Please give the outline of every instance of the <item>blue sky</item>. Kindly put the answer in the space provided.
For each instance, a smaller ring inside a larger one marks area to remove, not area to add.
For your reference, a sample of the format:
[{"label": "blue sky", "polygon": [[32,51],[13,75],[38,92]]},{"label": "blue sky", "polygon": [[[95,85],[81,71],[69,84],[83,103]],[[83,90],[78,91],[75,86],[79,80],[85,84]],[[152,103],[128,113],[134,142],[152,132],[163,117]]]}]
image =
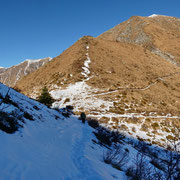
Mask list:
[{"label": "blue sky", "polygon": [[14,65],[21,62],[26,59],[36,59],[46,57],[55,57],[61,53],[75,42],[81,37],[85,35],[90,35],[96,37],[105,31],[126,20],[133,15],[146,16],[153,14],[159,14],[180,17],[180,0],[0,0],[0,66],[7,67]]}]

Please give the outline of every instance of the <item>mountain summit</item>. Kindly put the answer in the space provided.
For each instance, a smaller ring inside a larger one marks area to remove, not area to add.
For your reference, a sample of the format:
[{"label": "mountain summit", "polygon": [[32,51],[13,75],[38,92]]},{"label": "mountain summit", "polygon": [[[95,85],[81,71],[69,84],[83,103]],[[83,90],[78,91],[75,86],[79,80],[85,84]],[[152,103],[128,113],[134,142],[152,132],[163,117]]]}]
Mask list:
[{"label": "mountain summit", "polygon": [[180,25],[180,19],[178,18],[168,16],[158,15],[151,15],[153,16],[146,17],[134,16],[129,19],[129,20],[122,23],[113,28],[98,37],[107,40],[119,42],[124,42],[128,43],[141,45],[145,47],[153,53],[165,59],[170,62],[175,64],[179,66],[180,61],[179,52],[180,37],[180,33],[179,29]]}]

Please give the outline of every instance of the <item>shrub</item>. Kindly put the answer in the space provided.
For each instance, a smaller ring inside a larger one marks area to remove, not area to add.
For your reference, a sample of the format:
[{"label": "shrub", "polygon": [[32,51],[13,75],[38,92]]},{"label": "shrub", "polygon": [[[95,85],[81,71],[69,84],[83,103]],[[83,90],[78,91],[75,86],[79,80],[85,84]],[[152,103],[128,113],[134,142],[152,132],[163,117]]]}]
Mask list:
[{"label": "shrub", "polygon": [[69,116],[73,114],[73,112],[67,108],[63,108],[61,109],[55,109],[59,112],[61,112],[61,114],[65,117],[71,117]]},{"label": "shrub", "polygon": [[145,157],[143,153],[140,153],[138,152],[135,159],[134,160],[133,166],[127,169],[126,174],[127,176],[131,176],[132,178],[130,179],[135,180],[144,180],[144,179],[148,180],[152,179],[150,171],[150,169],[149,169],[145,160]]},{"label": "shrub", "polygon": [[64,104],[71,101],[70,100],[69,98],[68,98],[66,98],[64,102]]},{"label": "shrub", "polygon": [[103,128],[99,128],[97,132],[94,132],[95,135],[99,142],[99,144],[104,145],[111,146],[111,142],[112,144],[109,133]]},{"label": "shrub", "polygon": [[98,127],[96,132],[93,132],[98,140],[100,142],[97,142],[101,145],[107,146],[111,146],[113,142],[114,143],[122,143],[120,144],[124,143],[122,141],[124,140],[125,136],[117,131],[110,131],[105,128],[104,128],[100,126],[99,125],[99,129]]},{"label": "shrub", "polygon": [[167,137],[166,135],[166,139],[170,140],[174,140],[174,137],[172,135],[168,135]]},{"label": "shrub", "polygon": [[126,150],[122,150],[120,146],[116,146],[114,149],[110,149],[103,153],[103,161],[108,164],[110,164],[115,168],[119,170],[122,170],[123,166],[127,163],[129,154],[130,153]]},{"label": "shrub", "polygon": [[34,104],[33,108],[37,110],[41,110],[36,106]]},{"label": "shrub", "polygon": [[147,132],[148,132],[148,126],[146,124],[142,124],[141,126],[141,130]]},{"label": "shrub", "polygon": [[66,108],[68,110],[73,111],[74,107],[70,105],[67,105]]},{"label": "shrub", "polygon": [[158,123],[154,123],[150,126],[154,127],[152,128],[155,129],[159,127],[159,124]]},{"label": "shrub", "polygon": [[99,125],[98,121],[94,119],[88,118],[88,125],[95,129],[99,127]]},{"label": "shrub", "polygon": [[31,120],[32,122],[34,120],[32,115],[26,112],[25,112],[23,116],[27,119]]},{"label": "shrub", "polygon": [[160,160],[160,159],[153,157],[152,156],[152,160],[149,162],[152,164],[158,169],[164,171],[164,167]]},{"label": "shrub", "polygon": [[134,127],[132,127],[132,130],[135,134],[136,132],[136,128]]},{"label": "shrub", "polygon": [[5,132],[8,133],[13,133],[18,130],[18,126],[19,128],[20,126],[18,122],[18,120],[21,120],[21,116],[19,115],[15,112],[9,113],[0,111],[0,129]]},{"label": "shrub", "polygon": [[120,127],[121,130],[127,131],[128,129],[128,127],[124,124],[123,123]]}]

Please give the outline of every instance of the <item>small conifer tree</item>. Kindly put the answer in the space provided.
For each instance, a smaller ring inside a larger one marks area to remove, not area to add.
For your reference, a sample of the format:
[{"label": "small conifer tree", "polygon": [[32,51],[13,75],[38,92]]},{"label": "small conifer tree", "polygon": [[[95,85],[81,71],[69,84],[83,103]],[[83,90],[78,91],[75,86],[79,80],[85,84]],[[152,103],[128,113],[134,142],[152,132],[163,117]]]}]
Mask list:
[{"label": "small conifer tree", "polygon": [[41,93],[37,100],[41,103],[45,104],[46,106],[50,107],[54,101],[54,100],[50,94],[46,86],[43,87],[45,88],[43,88]]}]

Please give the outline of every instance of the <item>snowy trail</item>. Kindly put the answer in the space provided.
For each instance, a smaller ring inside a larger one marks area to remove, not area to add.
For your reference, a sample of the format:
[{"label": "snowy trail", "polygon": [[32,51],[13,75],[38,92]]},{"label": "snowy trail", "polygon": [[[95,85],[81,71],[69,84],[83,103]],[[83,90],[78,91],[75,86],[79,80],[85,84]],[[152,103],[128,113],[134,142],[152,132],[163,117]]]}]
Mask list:
[{"label": "snowy trail", "polygon": [[84,62],[84,67],[82,67],[83,71],[83,72],[80,73],[85,77],[85,79],[87,82],[90,78],[87,76],[91,73],[89,69],[89,65],[91,62],[91,60],[89,56],[89,46],[87,46],[86,49],[86,60]]},{"label": "snowy trail", "polygon": [[119,87],[119,88],[109,92],[102,92],[97,94],[91,95],[94,96],[98,96],[110,94],[115,93],[121,90],[133,90],[142,91],[146,90],[150,88],[158,83],[158,81],[166,81],[163,79],[168,78],[169,78],[178,74],[180,74],[180,72],[175,72],[177,73],[170,74],[156,78],[154,81],[155,82],[153,82],[148,85],[144,87],[135,87],[131,88],[125,87]]},{"label": "snowy trail", "polygon": [[169,119],[167,118],[176,119],[180,119],[180,117],[178,116],[166,116],[168,115],[164,116],[155,116],[151,115],[147,116],[149,115],[146,116],[141,114],[133,113],[122,114],[120,115],[121,114],[110,113],[108,114],[102,113],[98,115],[93,115],[92,113],[91,117],[97,118],[106,117],[110,118],[114,117],[125,118],[133,118],[131,117],[140,118],[146,118],[161,119]]},{"label": "snowy trail", "polygon": [[56,120],[50,120],[42,122],[28,122],[26,126],[21,131],[11,135],[1,132],[0,133],[0,140],[3,145],[0,150],[1,155],[0,160],[0,179],[5,180],[30,180],[34,179],[43,180],[55,179],[66,180],[112,180],[112,174],[117,177],[122,174],[103,163],[99,157],[102,155],[102,149],[97,153],[98,147],[96,146],[92,147],[92,136],[93,138],[92,129],[86,124],[82,124],[75,116],[67,119],[62,117],[62,119]]},{"label": "snowy trail", "polygon": [[73,143],[72,152],[72,157],[73,161],[78,169],[81,169],[83,166],[83,168],[81,172],[80,170],[76,176],[77,179],[92,180],[98,179],[99,180],[103,179],[105,178],[101,178],[94,169],[90,162],[90,161],[87,156],[86,151],[86,146],[88,146],[87,140],[88,140],[91,135],[86,125],[82,125],[85,127],[81,127],[81,131],[79,135],[79,137],[75,137],[76,139],[74,145]]}]

